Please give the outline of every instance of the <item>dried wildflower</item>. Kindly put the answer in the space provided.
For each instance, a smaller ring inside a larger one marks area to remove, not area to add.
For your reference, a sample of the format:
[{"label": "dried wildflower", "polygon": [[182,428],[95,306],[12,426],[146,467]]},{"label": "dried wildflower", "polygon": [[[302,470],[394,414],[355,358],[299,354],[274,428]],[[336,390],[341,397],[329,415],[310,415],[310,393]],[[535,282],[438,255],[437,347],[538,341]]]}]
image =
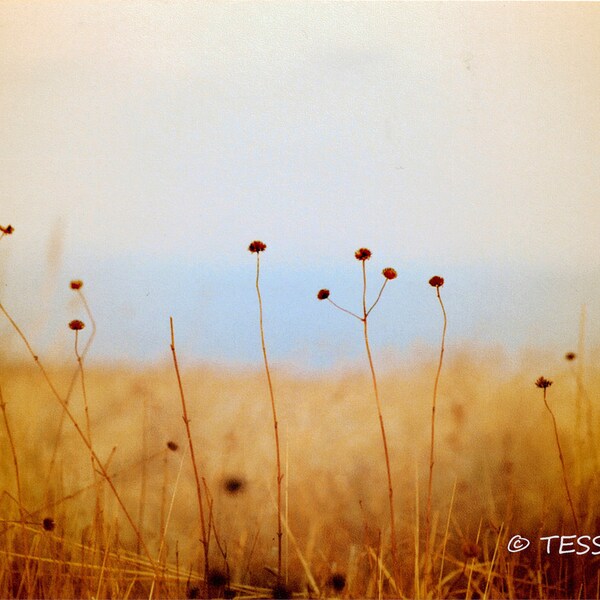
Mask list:
[{"label": "dried wildflower", "polygon": [[85,326],[85,325],[81,320],[75,319],[76,320],[72,320],[69,324],[69,328],[72,330],[77,331],[82,330]]},{"label": "dried wildflower", "polygon": [[4,227],[0,226],[0,231],[4,234],[9,235],[13,233],[14,229],[11,224],[6,227]]},{"label": "dried wildflower", "polygon": [[462,551],[463,555],[466,559],[470,559],[477,558],[480,552],[480,548],[476,543],[472,542],[465,541],[462,546]]},{"label": "dried wildflower", "polygon": [[538,388],[545,389],[551,386],[553,382],[549,380],[542,376],[536,380],[535,384]]},{"label": "dried wildflower", "polygon": [[573,352],[569,352],[565,354],[565,358],[567,361],[571,361],[575,360],[576,356],[577,355]]},{"label": "dried wildflower", "polygon": [[397,273],[395,269],[391,268],[388,267],[383,269],[382,273],[385,278],[389,280],[393,280],[393,279],[397,278]]},{"label": "dried wildflower", "polygon": [[196,586],[192,586],[194,587],[189,587],[186,592],[186,598],[189,599],[196,599],[201,597],[200,594],[200,588]]},{"label": "dried wildflower", "polygon": [[216,587],[220,588],[225,586],[228,582],[228,578],[226,574],[222,571],[218,569],[211,569],[208,575],[208,585],[212,587]]},{"label": "dried wildflower", "polygon": [[327,289],[322,289],[318,291],[317,298],[320,300],[324,300],[328,298],[330,294],[330,291]]},{"label": "dried wildflower", "polygon": [[72,280],[70,283],[70,288],[73,290],[77,290],[81,289],[83,285],[83,281],[79,280]]},{"label": "dried wildflower", "polygon": [[245,486],[244,480],[238,477],[233,476],[228,478],[224,481],[223,486],[225,490],[229,494],[234,495],[242,491]]},{"label": "dried wildflower", "polygon": [[292,598],[292,591],[288,588],[282,583],[278,583],[272,590],[272,599],[288,599]]},{"label": "dried wildflower", "polygon": [[248,250],[252,253],[258,253],[262,251],[265,251],[266,247],[266,243],[265,245],[262,241],[255,240],[249,245]]},{"label": "dried wildflower", "polygon": [[365,261],[370,259],[372,254],[370,250],[366,248],[359,248],[355,253],[355,258],[360,261]]},{"label": "dried wildflower", "polygon": [[167,444],[167,448],[172,451],[174,452],[178,450],[179,447],[178,444],[172,441],[168,441]]},{"label": "dried wildflower", "polygon": [[42,524],[44,530],[47,531],[53,531],[55,528],[55,522],[53,518],[47,517],[43,519]]},{"label": "dried wildflower", "polygon": [[443,286],[444,284],[444,278],[439,276],[434,276],[429,280],[429,284],[433,287],[434,287],[438,288]]},{"label": "dried wildflower", "polygon": [[331,575],[327,583],[337,592],[341,592],[344,588],[346,584],[346,578],[344,574],[339,572]]}]

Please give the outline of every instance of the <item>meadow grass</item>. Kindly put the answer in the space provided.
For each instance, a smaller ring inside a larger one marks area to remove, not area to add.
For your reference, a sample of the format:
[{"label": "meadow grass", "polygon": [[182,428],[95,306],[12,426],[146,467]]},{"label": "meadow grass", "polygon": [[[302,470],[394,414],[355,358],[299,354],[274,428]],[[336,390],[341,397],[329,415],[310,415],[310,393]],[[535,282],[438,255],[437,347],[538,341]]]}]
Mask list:
[{"label": "meadow grass", "polygon": [[[387,277],[373,305],[367,307],[365,264],[363,260],[363,317],[369,370],[357,366],[308,376],[268,365],[262,327],[261,334],[268,378],[275,377],[282,410],[277,415],[270,385],[271,403],[263,401],[265,371],[180,365],[171,321],[171,361],[137,367],[84,361],[90,342],[80,348],[84,327],[72,320],[75,356],[53,361],[35,353],[34,334],[13,320],[4,304],[2,337],[21,341],[20,350],[3,356],[0,372],[0,598],[108,598],[279,597],[284,589],[289,597],[393,598],[600,598],[600,536],[599,480],[595,439],[600,433],[595,391],[600,384],[600,350],[589,350],[585,369],[573,370],[574,355],[556,358],[545,352],[524,352],[517,370],[497,351],[451,345],[440,377],[445,339],[445,309],[435,285],[444,320],[441,349],[417,348],[402,361],[381,357],[376,378],[365,320],[381,296]],[[281,506],[282,458],[271,442],[280,422],[285,426],[285,511]],[[381,456],[382,431],[372,426],[374,393],[387,451]],[[544,536],[564,536],[576,551],[559,552],[558,540],[543,541]],[[535,380],[541,369],[553,373],[551,399],[541,379]],[[532,544],[521,552],[510,552],[509,543],[523,545],[526,537]],[[389,533],[390,507],[399,517],[393,523]],[[273,532],[273,511],[278,515],[278,532]],[[384,429],[381,404],[387,409]],[[434,431],[436,471],[433,477]]]}]

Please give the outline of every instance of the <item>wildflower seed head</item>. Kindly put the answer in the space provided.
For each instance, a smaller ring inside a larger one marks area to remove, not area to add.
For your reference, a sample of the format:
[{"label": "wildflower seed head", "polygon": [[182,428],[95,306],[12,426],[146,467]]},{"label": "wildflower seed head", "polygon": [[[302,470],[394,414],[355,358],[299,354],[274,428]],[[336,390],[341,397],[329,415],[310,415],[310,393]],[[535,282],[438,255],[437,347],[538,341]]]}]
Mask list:
[{"label": "wildflower seed head", "polygon": [[292,591],[286,587],[283,583],[278,583],[272,590],[272,599],[288,599],[292,598]]},{"label": "wildflower seed head", "polygon": [[55,528],[55,522],[53,518],[47,517],[43,519],[42,524],[44,530],[47,531],[53,531]]},{"label": "wildflower seed head", "polygon": [[332,574],[327,583],[337,592],[341,592],[344,588],[346,584],[346,576],[342,573],[337,572]]},{"label": "wildflower seed head", "polygon": [[78,290],[82,288],[83,286],[83,281],[81,280],[71,280],[70,284],[70,288],[73,290]]},{"label": "wildflower seed head", "polygon": [[436,275],[437,276],[433,276],[429,281],[429,284],[433,287],[434,287],[438,288],[443,286],[444,284],[444,278]]},{"label": "wildflower seed head", "polygon": [[196,586],[188,587],[188,588],[186,592],[186,598],[189,599],[195,599],[200,598],[200,588]]},{"label": "wildflower seed head", "polygon": [[168,441],[167,444],[167,448],[172,451],[174,452],[178,450],[179,447],[177,443],[173,441]]},{"label": "wildflower seed head", "polygon": [[248,250],[252,253],[260,253],[261,251],[265,251],[267,246],[262,241],[256,240],[249,245]]},{"label": "wildflower seed head", "polygon": [[569,352],[565,354],[565,358],[567,361],[571,361],[575,360],[576,356],[577,355],[573,352]]},{"label": "wildflower seed head", "polygon": [[0,226],[0,231],[4,234],[9,235],[13,233],[14,231],[14,227],[13,229],[12,225],[9,225],[5,227]]},{"label": "wildflower seed head", "polygon": [[397,273],[395,269],[389,267],[383,269],[382,273],[385,278],[389,280],[393,280],[393,279],[397,278]]},{"label": "wildflower seed head", "polygon": [[480,548],[476,543],[472,542],[465,541],[462,546],[462,550],[463,556],[467,559],[477,558],[480,552]]},{"label": "wildflower seed head", "polygon": [[545,378],[545,377],[541,376],[536,380],[535,384],[538,388],[545,389],[551,386],[553,382],[552,381]]},{"label": "wildflower seed head", "polygon": [[243,490],[245,486],[245,482],[242,478],[234,476],[226,478],[223,484],[224,489],[228,494],[233,495],[237,494]]},{"label": "wildflower seed head", "polygon": [[372,254],[370,250],[366,248],[359,248],[355,253],[355,258],[360,261],[365,261],[370,259]]},{"label": "wildflower seed head", "polygon": [[226,574],[222,571],[218,569],[211,569],[208,574],[208,582],[209,586],[216,587],[220,588],[225,586],[228,582],[228,578]]},{"label": "wildflower seed head", "polygon": [[81,320],[75,319],[76,320],[72,320],[69,324],[69,328],[72,330],[77,331],[82,330],[85,326],[85,325]]},{"label": "wildflower seed head", "polygon": [[327,289],[320,289],[317,295],[318,300],[324,300],[328,298],[330,294],[330,291]]}]

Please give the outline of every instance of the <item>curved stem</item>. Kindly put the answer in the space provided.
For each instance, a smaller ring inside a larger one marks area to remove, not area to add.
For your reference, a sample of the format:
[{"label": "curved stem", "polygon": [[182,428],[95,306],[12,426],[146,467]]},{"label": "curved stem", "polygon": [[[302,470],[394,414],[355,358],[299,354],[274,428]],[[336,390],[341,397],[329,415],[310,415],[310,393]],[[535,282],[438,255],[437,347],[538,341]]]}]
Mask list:
[{"label": "curved stem", "polygon": [[366,313],[366,316],[368,316],[378,303],[386,286],[388,282],[388,279],[386,278],[383,283],[378,295],[375,301]]},{"label": "curved stem", "polygon": [[361,321],[364,319],[353,312],[346,309],[340,306],[333,301],[329,298],[326,299],[335,307],[343,312],[344,312],[356,318]]},{"label": "curved stem", "polygon": [[543,399],[546,407],[552,418],[556,442],[562,469],[562,475],[569,504],[577,535],[580,532],[579,525],[571,495],[567,479],[566,468],[560,443],[557,422],[554,414],[547,401],[547,388],[543,388]]},{"label": "curved stem", "polygon": [[277,502],[278,524],[277,536],[278,538],[278,559],[277,580],[278,586],[281,582],[282,568],[282,527],[281,504],[282,497],[281,490],[281,484],[282,480],[281,467],[280,448],[277,415],[273,388],[266,349],[263,322],[263,309],[259,283],[260,269],[260,253],[257,251],[257,256],[256,279],[255,284],[259,306],[259,320],[262,350],[270,397],[272,411],[276,451],[277,475]]},{"label": "curved stem", "polygon": [[173,318],[170,316],[171,350],[174,364],[182,406],[183,420],[185,425],[195,481],[201,528],[201,542],[203,547],[204,557],[204,584],[206,589],[208,579],[209,567],[209,536],[207,536],[200,478],[198,471],[196,458],[190,428],[190,420],[188,416],[184,392],[176,353]]},{"label": "curved stem", "polygon": [[393,569],[396,578],[398,575],[397,548],[393,494],[393,490],[390,461],[387,440],[377,382],[376,374],[369,342],[368,331],[368,312],[366,306],[366,274],[365,261],[362,262],[363,282],[363,312],[364,316],[362,319],[365,344],[372,380],[378,415],[385,457],[390,515],[390,538]]},{"label": "curved stem", "polygon": [[83,431],[63,398],[61,397],[49,376],[45,368],[33,350],[24,334],[15,322],[10,316],[2,304],[0,302],[0,311],[4,314],[23,341],[52,393],[63,409],[67,417],[71,422],[83,442],[91,454],[100,473],[107,482],[125,516],[141,545],[143,552],[148,559],[153,569],[157,572],[157,566],[150,553],[145,542],[142,537],[140,532],[132,518],[105,467],[100,460],[93,448],[89,440]]},{"label": "curved stem", "polygon": [[432,405],[431,426],[430,453],[428,487],[428,491],[426,513],[426,548],[425,552],[426,560],[426,569],[429,560],[432,499],[433,470],[435,459],[434,453],[435,441],[435,423],[437,396],[438,386],[443,362],[443,358],[445,346],[445,340],[447,325],[447,316],[443,302],[440,293],[440,287],[436,287],[437,295],[442,311],[443,317],[443,328],[439,360],[434,384]]}]

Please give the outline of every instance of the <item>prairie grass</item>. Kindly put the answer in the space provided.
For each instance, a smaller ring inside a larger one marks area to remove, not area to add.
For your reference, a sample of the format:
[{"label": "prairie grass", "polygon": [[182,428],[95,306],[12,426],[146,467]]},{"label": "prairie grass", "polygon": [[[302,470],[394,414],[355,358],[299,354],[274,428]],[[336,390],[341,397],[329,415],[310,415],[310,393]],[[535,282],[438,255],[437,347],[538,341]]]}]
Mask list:
[{"label": "prairie grass", "polygon": [[[498,357],[466,352],[448,359],[440,386],[437,466],[432,505],[432,558],[434,587],[426,588],[422,564],[415,569],[416,491],[425,498],[428,481],[414,474],[427,473],[432,363],[425,361],[381,373],[380,392],[392,405],[396,418],[387,421],[399,512],[398,535],[404,597],[482,597],[487,587],[487,597],[569,597],[576,592],[571,555],[545,554],[534,547],[520,554],[509,554],[505,547],[513,533],[528,537],[574,533],[548,414],[526,368],[508,377],[498,376]],[[4,428],[0,436],[2,485],[1,510],[0,597],[147,597],[156,574],[145,557],[136,552],[137,539],[111,495],[104,497],[105,533],[101,553],[92,553],[95,488],[88,455],[74,431],[66,427],[49,501],[41,485],[52,454],[53,430],[61,411],[34,365],[13,363],[2,367],[2,392],[19,461],[23,517],[22,525],[9,439]],[[287,399],[285,415],[289,442],[289,529],[294,538],[288,559],[290,588],[299,595],[316,596],[310,578],[322,596],[377,597],[380,580],[383,596],[393,595],[386,582],[390,548],[380,546],[381,526],[387,519],[386,478],[377,460],[381,442],[377,431],[364,425],[372,421],[369,375],[358,371],[309,379],[278,371],[279,394]],[[141,533],[153,557],[162,556],[154,597],[184,597],[192,588],[202,589],[202,544],[197,528],[196,492],[172,369],[167,363],[149,369],[87,366],[87,385],[95,393],[90,415],[98,457],[112,457],[108,471],[126,506],[137,507],[144,466],[147,472],[146,517]],[[264,373],[220,371],[199,366],[184,370],[191,434],[202,451],[199,467],[212,494],[214,523],[226,548],[231,580],[230,590],[242,596],[269,596],[276,582],[277,544],[272,532],[274,501],[272,434],[269,405],[256,401],[264,391]],[[591,456],[582,463],[584,485],[572,490],[584,533],[595,534],[599,511],[596,500],[600,491]],[[560,428],[573,410],[573,396],[569,369],[557,362],[551,396]],[[598,559],[590,554],[584,562],[589,571],[587,597],[599,597],[595,587]],[[149,446],[147,456],[142,453],[140,407],[146,401],[148,408]],[[48,369],[59,390],[68,387],[71,370],[56,365]],[[224,558],[215,546],[211,560],[215,572],[226,572]],[[587,369],[586,388],[598,389],[600,370]],[[566,442],[563,449],[565,463],[573,465],[573,448]],[[164,532],[160,530],[166,496],[170,516]],[[345,578],[344,588],[335,592],[333,576]],[[73,404],[74,417],[84,420],[84,407]],[[42,519],[53,518],[55,530],[44,531]],[[213,589],[212,595],[223,595],[226,589]]]},{"label": "prairie grass", "polygon": [[[15,323],[2,303],[3,340],[10,338],[12,353],[0,352],[0,598],[253,598],[280,597],[405,598],[600,598],[600,486],[596,439],[600,434],[597,394],[600,384],[600,349],[586,349],[586,367],[573,372],[573,358],[553,357],[547,352],[524,352],[516,370],[500,352],[454,345],[444,354],[446,314],[437,289],[444,318],[442,348],[417,348],[405,362],[379,357],[376,381],[366,330],[366,318],[380,297],[367,309],[363,260],[363,317],[370,370],[352,368],[307,376],[268,365],[262,327],[261,336],[268,378],[277,380],[278,414],[265,398],[264,370],[218,368],[177,360],[173,323],[163,362],[151,365],[102,364],[86,359],[89,341],[80,349],[82,327],[73,320],[75,357],[50,360],[36,354],[24,325]],[[589,552],[561,552],[542,538],[561,535],[579,551],[575,536],[588,536]],[[380,398],[385,406],[385,465],[371,399],[375,392],[381,421]],[[533,384],[541,370],[552,374],[552,394],[547,398],[547,386]],[[273,428],[285,427],[285,445],[273,452]],[[392,501],[398,518],[393,524],[395,543],[386,531]],[[435,423],[435,474],[432,478],[433,451],[432,388]],[[510,552],[509,543],[524,545],[524,537],[532,543],[521,552]],[[82,295],[86,316],[94,324],[88,303]],[[282,492],[282,461],[285,465],[285,488]],[[273,527],[273,514],[278,513],[278,532]]]}]

